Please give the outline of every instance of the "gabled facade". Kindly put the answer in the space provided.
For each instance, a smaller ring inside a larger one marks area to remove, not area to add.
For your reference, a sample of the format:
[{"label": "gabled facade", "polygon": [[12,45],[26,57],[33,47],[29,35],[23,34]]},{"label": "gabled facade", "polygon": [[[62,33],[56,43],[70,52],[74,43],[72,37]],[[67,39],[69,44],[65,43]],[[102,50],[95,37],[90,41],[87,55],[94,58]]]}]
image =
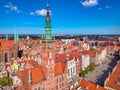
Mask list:
[{"label": "gabled facade", "polygon": [[18,52],[18,45],[13,42],[14,41],[8,40],[9,41],[4,40],[0,40],[0,64],[2,62],[6,63],[11,61],[13,57],[14,58],[17,58]]}]

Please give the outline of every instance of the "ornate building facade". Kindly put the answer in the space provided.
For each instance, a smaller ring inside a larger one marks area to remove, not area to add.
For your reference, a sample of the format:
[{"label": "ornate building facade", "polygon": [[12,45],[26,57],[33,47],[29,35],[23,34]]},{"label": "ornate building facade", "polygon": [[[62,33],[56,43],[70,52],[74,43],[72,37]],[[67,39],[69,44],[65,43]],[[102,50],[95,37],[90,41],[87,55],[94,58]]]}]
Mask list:
[{"label": "ornate building facade", "polygon": [[14,41],[8,40],[0,40],[0,64],[2,62],[6,63],[11,61],[13,57],[14,58],[17,58],[18,49],[18,45],[13,42]]}]

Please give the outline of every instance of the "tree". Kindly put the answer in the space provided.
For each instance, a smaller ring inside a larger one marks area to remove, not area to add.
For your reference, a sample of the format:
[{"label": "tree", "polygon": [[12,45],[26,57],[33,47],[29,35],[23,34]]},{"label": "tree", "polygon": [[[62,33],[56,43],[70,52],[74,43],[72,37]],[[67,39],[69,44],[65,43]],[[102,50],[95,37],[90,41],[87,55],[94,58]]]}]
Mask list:
[{"label": "tree", "polygon": [[13,81],[12,83],[12,78],[5,76],[1,78],[0,79],[0,85],[3,86],[12,85]]},{"label": "tree", "polygon": [[88,66],[89,70],[89,71],[93,71],[95,67],[95,65],[93,64],[91,64]]},{"label": "tree", "polygon": [[93,48],[88,49],[91,51],[95,50],[95,48],[91,47]]},{"label": "tree", "polygon": [[12,78],[8,78],[8,85],[12,85],[13,83]]},{"label": "tree", "polygon": [[85,69],[84,71],[83,69],[80,73],[81,78],[82,77],[85,77],[86,73]]}]

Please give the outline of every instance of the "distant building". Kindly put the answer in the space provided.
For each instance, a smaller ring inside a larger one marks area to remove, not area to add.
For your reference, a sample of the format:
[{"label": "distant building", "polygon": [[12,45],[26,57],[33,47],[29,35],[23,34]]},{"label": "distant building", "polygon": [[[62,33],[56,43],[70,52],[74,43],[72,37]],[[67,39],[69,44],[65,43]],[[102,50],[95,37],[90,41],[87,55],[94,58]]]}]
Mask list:
[{"label": "distant building", "polygon": [[118,62],[117,65],[113,70],[111,74],[110,73],[107,79],[106,79],[104,87],[108,90],[120,90],[120,62]]},{"label": "distant building", "polygon": [[0,67],[0,78],[6,76],[8,76],[8,72],[5,67],[4,65],[1,69]]},{"label": "distant building", "polygon": [[82,78],[80,81],[80,84],[76,85],[77,86],[72,89],[73,90],[107,90],[107,89],[101,86],[95,84],[87,80]]},{"label": "distant building", "polygon": [[[23,51],[24,58],[20,58],[24,60],[25,64],[25,65],[21,71],[19,70],[17,71],[17,75],[21,80],[22,81],[21,84],[23,83],[23,89],[32,90],[67,90],[68,87],[67,86],[68,81],[67,76],[67,61],[65,56],[63,52],[65,50],[61,49],[61,50],[59,48],[57,49],[56,41],[52,42],[54,39],[54,37],[51,32],[50,17],[49,7],[47,4],[47,9],[46,22],[45,31],[46,33],[44,34],[41,42],[34,42],[34,45],[30,46],[30,44],[32,42],[27,41],[30,43],[25,44],[21,48]],[[17,86],[18,90],[21,90],[19,85]],[[59,58],[59,56],[61,53],[62,57],[61,59],[61,55]],[[37,64],[33,63],[35,62],[39,63]],[[60,54],[57,52],[59,52],[60,51]],[[22,65],[21,63],[20,67]],[[14,65],[13,65],[14,67],[16,66]],[[30,49],[32,48],[33,50]],[[59,54],[58,56],[56,55]],[[33,60],[32,62],[30,61]],[[54,45],[54,49],[53,47]]]},{"label": "distant building", "polygon": [[9,41],[5,40],[0,40],[0,64],[2,62],[6,63],[11,61],[13,57],[14,58],[17,58],[18,52],[18,45],[13,42],[14,41],[8,40]]}]

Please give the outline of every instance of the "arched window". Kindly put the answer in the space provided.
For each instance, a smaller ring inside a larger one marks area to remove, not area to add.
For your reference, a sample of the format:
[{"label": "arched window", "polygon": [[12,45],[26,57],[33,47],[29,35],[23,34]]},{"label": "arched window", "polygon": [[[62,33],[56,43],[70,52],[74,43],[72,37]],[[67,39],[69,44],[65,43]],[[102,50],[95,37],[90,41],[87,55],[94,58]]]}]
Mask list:
[{"label": "arched window", "polygon": [[12,58],[14,58],[14,53],[12,53]]},{"label": "arched window", "polygon": [[4,56],[5,56],[5,63],[8,62],[8,53],[6,52]]}]

